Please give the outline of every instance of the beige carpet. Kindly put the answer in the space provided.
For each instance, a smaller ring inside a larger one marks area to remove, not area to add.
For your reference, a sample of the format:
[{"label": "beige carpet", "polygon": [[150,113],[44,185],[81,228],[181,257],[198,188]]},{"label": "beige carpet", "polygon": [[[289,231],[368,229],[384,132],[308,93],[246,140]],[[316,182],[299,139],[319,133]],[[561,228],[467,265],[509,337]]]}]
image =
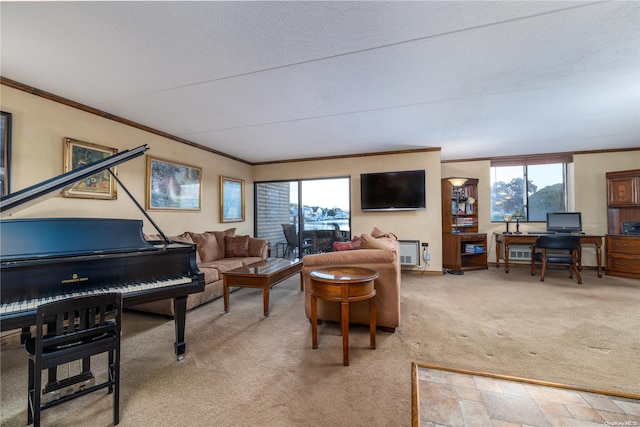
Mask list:
[{"label": "beige carpet", "polygon": [[[486,271],[469,272],[463,276],[402,276],[402,324],[395,334],[377,332],[377,350],[370,350],[367,326],[350,328],[350,367],[342,366],[341,338],[336,323],[319,327],[319,348],[312,351],[310,325],[304,314],[303,299],[296,276],[272,288],[270,317],[262,317],[261,290],[241,289],[231,294],[229,313],[225,315],[221,299],[189,312],[187,320],[187,357],[178,363],[173,353],[173,323],[162,318],[136,313],[125,314],[122,369],[121,426],[407,426],[411,425],[411,365],[413,361],[580,386],[640,394],[640,280],[607,277],[598,279],[594,270],[584,271],[582,287],[565,277],[563,271],[552,270],[544,283],[530,276],[525,268],[512,268],[509,274],[493,267]],[[24,426],[26,421],[26,360],[23,348],[12,343],[1,350],[1,422],[3,426]],[[111,398],[99,392],[43,412],[43,425],[70,426],[106,426],[111,424]]]}]

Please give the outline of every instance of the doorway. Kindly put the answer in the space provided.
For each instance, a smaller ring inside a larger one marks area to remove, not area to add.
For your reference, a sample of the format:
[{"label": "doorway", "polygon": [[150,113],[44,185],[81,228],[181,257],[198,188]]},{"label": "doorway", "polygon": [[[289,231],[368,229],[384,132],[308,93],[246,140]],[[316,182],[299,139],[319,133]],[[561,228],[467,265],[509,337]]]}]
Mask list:
[{"label": "doorway", "polygon": [[300,258],[307,254],[329,252],[333,251],[333,242],[349,240],[351,232],[350,201],[350,177],[327,178],[283,181],[259,182],[255,184],[255,230],[256,237],[268,240],[272,257]]}]

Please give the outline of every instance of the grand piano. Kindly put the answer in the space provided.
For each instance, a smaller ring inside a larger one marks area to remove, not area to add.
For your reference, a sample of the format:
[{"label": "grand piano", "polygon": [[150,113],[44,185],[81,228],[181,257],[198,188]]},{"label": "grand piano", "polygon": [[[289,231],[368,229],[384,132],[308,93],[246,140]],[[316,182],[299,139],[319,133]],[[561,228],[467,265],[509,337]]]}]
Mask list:
[{"label": "grand piano", "polygon": [[35,324],[36,309],[41,304],[69,297],[114,291],[122,293],[124,307],[170,298],[174,300],[175,352],[178,360],[182,360],[186,351],[185,334],[187,295],[204,290],[204,276],[197,267],[195,245],[170,241],[132,196],[112,171],[112,167],[143,154],[148,148],[144,145],[133,149],[127,150],[3,197],[0,202],[0,213],[4,218],[25,207],[64,190],[79,181],[107,169],[165,240],[149,242],[143,238],[143,220],[96,218],[28,218],[0,220],[0,327],[2,331],[22,329],[22,340],[30,333],[29,327]]}]

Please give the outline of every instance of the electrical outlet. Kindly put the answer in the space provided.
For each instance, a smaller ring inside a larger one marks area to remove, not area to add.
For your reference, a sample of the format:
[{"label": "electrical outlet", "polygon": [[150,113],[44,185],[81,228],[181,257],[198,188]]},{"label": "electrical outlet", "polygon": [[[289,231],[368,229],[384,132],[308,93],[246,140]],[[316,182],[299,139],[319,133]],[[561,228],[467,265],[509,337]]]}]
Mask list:
[{"label": "electrical outlet", "polygon": [[430,259],[430,253],[429,253],[425,251],[423,254],[423,260],[425,261],[429,261]]}]

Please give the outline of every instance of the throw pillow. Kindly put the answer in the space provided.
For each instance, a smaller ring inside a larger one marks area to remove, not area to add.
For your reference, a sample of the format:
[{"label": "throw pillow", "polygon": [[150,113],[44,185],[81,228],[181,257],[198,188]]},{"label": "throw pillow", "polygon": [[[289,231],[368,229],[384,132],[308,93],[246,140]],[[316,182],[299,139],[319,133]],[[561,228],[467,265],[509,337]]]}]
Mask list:
[{"label": "throw pillow", "polygon": [[222,258],[224,253],[220,250],[218,242],[214,233],[212,232],[207,232],[203,233],[191,233],[192,240],[197,244],[197,251],[202,262],[207,262],[216,260]]},{"label": "throw pillow", "polygon": [[354,236],[354,237],[351,241],[345,242],[338,242],[340,241],[333,242],[333,250],[336,251],[340,251],[353,250],[360,249],[361,247],[361,240],[359,236]]},{"label": "throw pillow", "polygon": [[249,257],[249,236],[228,236],[228,235],[224,237],[225,247],[225,258],[238,257]]},{"label": "throw pillow", "polygon": [[370,234],[372,237],[377,238],[384,236],[386,233],[376,227],[374,227],[374,228]]},{"label": "throw pillow", "polygon": [[371,236],[375,238],[386,237],[394,238],[397,239],[397,236],[393,233],[388,232],[384,232],[376,227],[375,226],[371,233]]},{"label": "throw pillow", "polygon": [[[195,243],[192,238],[191,233],[187,232],[185,232],[180,235],[176,236],[169,236],[169,239],[173,242],[180,242],[184,243],[193,244]],[[201,263],[201,258],[198,251],[196,245],[196,263],[199,264]]]},{"label": "throw pillow", "polygon": [[387,237],[374,238],[374,237],[368,234],[363,234],[361,237],[361,249],[372,249],[395,250],[395,240],[391,238]]},{"label": "throw pillow", "polygon": [[188,243],[194,243],[190,233],[189,232],[185,232],[180,235],[174,236],[169,236],[169,239],[172,241]]},{"label": "throw pillow", "polygon": [[222,258],[226,251],[225,248],[225,236],[235,236],[236,228],[231,228],[224,231],[215,231],[209,232],[214,234],[217,240],[221,255],[220,258]]},{"label": "throw pillow", "polygon": [[267,245],[267,241],[264,239],[251,239],[250,237],[249,242],[249,256],[256,257],[261,257],[265,248]]},{"label": "throw pillow", "polygon": [[352,249],[351,244],[351,242],[342,242],[336,241],[334,242],[333,243],[333,251],[345,251],[350,250]]}]

